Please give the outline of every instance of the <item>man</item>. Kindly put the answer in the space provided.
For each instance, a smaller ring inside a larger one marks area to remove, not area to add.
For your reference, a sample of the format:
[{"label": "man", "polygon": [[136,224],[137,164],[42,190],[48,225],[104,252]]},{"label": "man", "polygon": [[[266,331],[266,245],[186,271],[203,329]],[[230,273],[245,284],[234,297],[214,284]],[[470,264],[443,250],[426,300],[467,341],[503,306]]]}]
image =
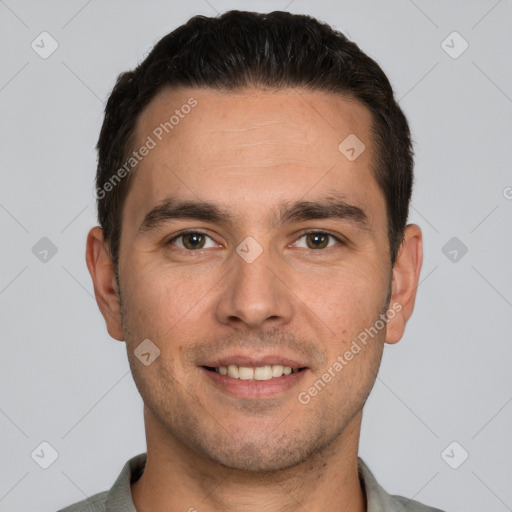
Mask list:
[{"label": "man", "polygon": [[121,74],[109,99],[97,148],[99,157],[96,187],[100,227],[90,229],[86,257],[98,304],[112,338],[125,342],[133,377],[143,399],[148,452],[128,461],[112,489],[63,510],[70,511],[283,511],[287,510],[360,512],[437,510],[385,492],[357,454],[363,407],[376,378],[385,343],[398,343],[412,314],[422,259],[422,236],[418,226],[406,224],[413,177],[413,163],[409,127],[381,68],[340,33],[309,17],[280,12],[265,14],[231,11],[217,18],[196,17],[163,38],[136,70]]}]

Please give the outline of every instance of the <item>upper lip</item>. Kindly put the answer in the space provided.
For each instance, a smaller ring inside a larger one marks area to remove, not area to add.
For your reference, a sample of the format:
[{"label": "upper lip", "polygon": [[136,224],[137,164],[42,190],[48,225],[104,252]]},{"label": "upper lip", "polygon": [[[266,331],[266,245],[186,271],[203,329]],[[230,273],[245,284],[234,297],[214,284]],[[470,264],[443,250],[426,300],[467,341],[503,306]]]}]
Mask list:
[{"label": "upper lip", "polygon": [[261,356],[253,356],[238,354],[234,354],[215,358],[202,365],[215,368],[222,366],[234,365],[248,367],[258,367],[276,365],[280,365],[290,367],[294,369],[304,368],[308,366],[305,362],[298,359],[294,359],[279,355],[273,354]]}]

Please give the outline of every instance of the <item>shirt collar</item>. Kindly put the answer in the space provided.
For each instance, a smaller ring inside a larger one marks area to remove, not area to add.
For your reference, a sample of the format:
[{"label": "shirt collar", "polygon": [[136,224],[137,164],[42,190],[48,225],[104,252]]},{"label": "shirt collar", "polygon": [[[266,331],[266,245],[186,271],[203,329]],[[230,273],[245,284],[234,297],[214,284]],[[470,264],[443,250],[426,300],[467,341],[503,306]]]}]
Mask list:
[{"label": "shirt collar", "polygon": [[[107,498],[105,512],[137,512],[132,499],[130,484],[139,479],[145,468],[147,457],[147,453],[142,453],[130,459],[127,463],[126,463],[114,484],[110,490]],[[366,496],[367,506],[367,512],[396,511],[396,503],[388,493],[381,487],[368,467],[360,457],[358,457],[358,473],[363,490]]]},{"label": "shirt collar", "polygon": [[397,511],[396,502],[383,488],[376,480],[376,478],[362,459],[358,456],[358,471],[361,484],[367,500],[367,512],[378,512],[385,511],[393,512]]},{"label": "shirt collar", "polygon": [[147,457],[147,453],[142,453],[130,459],[126,463],[114,484],[110,490],[105,505],[105,512],[137,512],[132,499],[130,484],[140,478],[145,468]]}]

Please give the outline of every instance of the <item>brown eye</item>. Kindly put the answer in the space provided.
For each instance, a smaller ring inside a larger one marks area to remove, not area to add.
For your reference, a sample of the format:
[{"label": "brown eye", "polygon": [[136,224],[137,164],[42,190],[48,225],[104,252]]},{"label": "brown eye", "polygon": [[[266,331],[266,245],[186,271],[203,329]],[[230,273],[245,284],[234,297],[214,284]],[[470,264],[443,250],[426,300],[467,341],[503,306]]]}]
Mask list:
[{"label": "brown eye", "polygon": [[311,231],[304,234],[298,238],[294,245],[298,247],[315,250],[329,248],[337,244],[341,244],[342,242],[340,239],[331,234],[326,232],[316,231]]},{"label": "brown eye", "polygon": [[315,233],[310,233],[306,235],[306,239],[308,248],[313,249],[322,249],[328,246],[329,239],[330,235],[324,233],[320,233],[314,232]]},{"label": "brown eye", "polygon": [[194,249],[201,248],[204,246],[205,238],[203,234],[197,233],[191,233],[189,234],[182,235],[183,239],[183,245],[188,249]]},{"label": "brown eye", "polygon": [[169,240],[168,245],[174,245],[181,249],[191,251],[215,247],[215,243],[213,241],[210,236],[206,235],[205,233],[193,231],[185,232],[180,234]]}]

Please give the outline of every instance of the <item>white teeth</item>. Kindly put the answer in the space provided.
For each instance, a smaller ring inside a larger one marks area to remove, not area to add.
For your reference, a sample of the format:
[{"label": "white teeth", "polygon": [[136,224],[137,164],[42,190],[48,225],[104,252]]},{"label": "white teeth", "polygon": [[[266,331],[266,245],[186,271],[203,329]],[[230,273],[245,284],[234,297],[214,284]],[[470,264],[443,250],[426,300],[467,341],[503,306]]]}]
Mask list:
[{"label": "white teeth", "polygon": [[[236,378],[236,379],[239,378],[239,369],[237,365],[229,365],[227,369],[227,373],[229,377]],[[219,371],[220,373],[220,369],[219,367]]]},{"label": "white teeth", "polygon": [[254,379],[257,380],[267,380],[271,379],[273,375],[272,368],[271,366],[265,366],[263,367],[259,367],[255,368],[254,373]]},{"label": "white teeth", "polygon": [[259,367],[249,367],[234,365],[226,366],[219,366],[214,370],[222,375],[227,375],[232,378],[244,380],[269,380],[272,378],[276,378],[298,372],[298,369],[292,369],[291,367],[280,365],[270,365]]},{"label": "white teeth", "polygon": [[281,365],[273,365],[272,370],[272,376],[275,377],[280,377],[282,374],[283,376],[283,366]]},{"label": "white teeth", "polygon": [[239,369],[239,379],[244,380],[253,380],[254,376],[254,369],[251,367],[246,367],[240,366]]}]

